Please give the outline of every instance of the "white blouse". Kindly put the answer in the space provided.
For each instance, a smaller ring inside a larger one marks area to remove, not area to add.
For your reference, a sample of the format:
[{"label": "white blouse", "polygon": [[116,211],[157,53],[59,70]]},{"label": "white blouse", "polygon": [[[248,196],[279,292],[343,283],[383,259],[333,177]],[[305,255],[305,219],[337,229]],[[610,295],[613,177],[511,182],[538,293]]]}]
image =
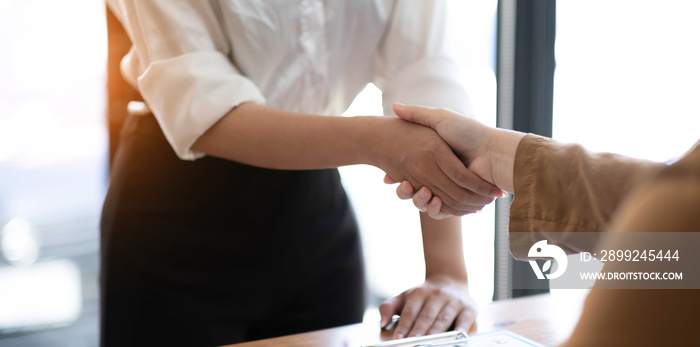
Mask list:
[{"label": "white blouse", "polygon": [[121,69],[126,80],[138,89],[159,123],[167,139],[181,159],[193,160],[204,155],[190,149],[197,138],[233,108],[244,102],[253,102],[284,110],[314,114],[340,115],[367,84],[373,81],[383,93],[384,114],[392,114],[391,103],[400,102],[450,108],[463,113],[469,113],[469,102],[458,79],[455,64],[443,51],[446,11],[445,1],[401,0],[137,0],[107,0],[110,7],[123,24],[133,43],[131,51],[122,61]]}]

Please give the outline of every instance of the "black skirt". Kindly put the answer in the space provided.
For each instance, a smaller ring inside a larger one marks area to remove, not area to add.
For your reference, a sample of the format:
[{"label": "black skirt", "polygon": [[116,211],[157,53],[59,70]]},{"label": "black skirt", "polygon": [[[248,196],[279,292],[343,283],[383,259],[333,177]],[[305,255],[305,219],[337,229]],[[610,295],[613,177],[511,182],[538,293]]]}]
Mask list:
[{"label": "black skirt", "polygon": [[361,321],[364,310],[364,277],[360,241],[354,216],[336,169],[297,171],[269,170],[211,157],[190,161],[182,161],[176,157],[153,116],[131,116],[125,124],[113,167],[110,186],[104,205],[101,226],[101,342],[103,346],[163,345],[192,346],[221,345],[337,326]]}]

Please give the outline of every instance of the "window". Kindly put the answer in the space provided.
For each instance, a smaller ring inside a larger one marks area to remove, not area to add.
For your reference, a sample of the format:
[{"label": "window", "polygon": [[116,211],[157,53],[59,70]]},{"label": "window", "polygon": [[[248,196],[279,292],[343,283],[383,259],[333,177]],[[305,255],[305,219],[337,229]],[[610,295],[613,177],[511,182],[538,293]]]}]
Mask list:
[{"label": "window", "polygon": [[553,137],[560,141],[581,143],[590,150],[612,152],[658,161],[665,161],[678,157],[700,137],[700,106],[697,101],[700,94],[700,51],[697,44],[700,33],[700,3],[680,0],[660,2],[627,0],[610,2],[598,1],[557,1],[557,33],[555,50],[557,66],[555,71],[553,113]]},{"label": "window", "polygon": [[[99,215],[107,183],[107,139],[104,119],[106,42],[104,3],[100,1],[74,0],[61,1],[43,0],[0,0],[0,324],[0,346],[38,345],[50,341],[54,346],[98,345],[98,299],[97,278],[99,263]],[[34,331],[30,334],[13,334],[19,331]]]}]

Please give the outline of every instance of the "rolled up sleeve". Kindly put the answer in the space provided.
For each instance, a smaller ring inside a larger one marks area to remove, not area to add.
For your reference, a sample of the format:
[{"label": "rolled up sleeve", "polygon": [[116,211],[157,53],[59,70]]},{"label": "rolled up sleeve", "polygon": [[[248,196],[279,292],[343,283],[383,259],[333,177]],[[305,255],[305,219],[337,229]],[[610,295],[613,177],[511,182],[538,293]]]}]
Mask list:
[{"label": "rolled up sleeve", "polygon": [[445,43],[447,4],[444,0],[413,2],[399,0],[394,3],[388,28],[375,59],[374,82],[383,92],[383,106],[385,114],[393,114],[392,107],[393,102],[448,108],[467,115],[474,115],[467,94],[459,79],[458,67],[454,61],[445,51]]},{"label": "rolled up sleeve", "polygon": [[171,146],[180,159],[193,160],[205,155],[192,150],[192,146],[200,136],[236,106],[246,102],[265,103],[265,99],[256,85],[239,71],[229,58],[231,49],[219,24],[219,20],[210,2],[197,0],[172,2],[167,0],[110,0],[109,5],[122,22],[133,43],[132,53],[122,62],[122,70],[128,80],[135,76],[136,86],[154,115]]},{"label": "rolled up sleeve", "polygon": [[567,254],[590,250],[594,245],[586,243],[591,238],[582,238],[576,235],[580,232],[598,232],[609,231],[611,220],[622,203],[639,184],[650,179],[666,165],[609,153],[593,153],[576,144],[561,144],[551,139],[529,134],[521,140],[516,153],[513,177],[515,196],[510,208],[509,236],[511,253],[517,259],[526,260],[529,248],[538,240],[547,239],[564,247]]},{"label": "rolled up sleeve", "polygon": [[138,79],[138,86],[151,110],[157,119],[167,139],[179,157],[186,160],[193,160],[204,155],[190,149],[197,139],[228,112],[236,106],[246,102],[264,103],[265,99],[255,85],[248,79],[240,75],[226,57],[217,52],[196,52],[150,63],[147,69]]}]

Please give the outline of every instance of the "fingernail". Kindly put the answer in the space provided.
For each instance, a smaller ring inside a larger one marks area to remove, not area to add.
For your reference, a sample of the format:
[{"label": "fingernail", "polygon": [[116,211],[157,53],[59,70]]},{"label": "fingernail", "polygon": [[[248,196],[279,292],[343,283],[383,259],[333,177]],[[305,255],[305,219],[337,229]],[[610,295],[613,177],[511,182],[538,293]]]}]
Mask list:
[{"label": "fingernail", "polygon": [[507,196],[507,193],[504,191],[500,189],[497,189],[492,191],[491,196],[495,198],[502,198]]},{"label": "fingernail", "polygon": [[396,102],[393,103],[394,107],[401,108],[405,107],[406,105],[402,103]]},{"label": "fingernail", "polygon": [[404,338],[404,334],[398,333],[399,334],[395,334],[394,339],[400,339]]}]

